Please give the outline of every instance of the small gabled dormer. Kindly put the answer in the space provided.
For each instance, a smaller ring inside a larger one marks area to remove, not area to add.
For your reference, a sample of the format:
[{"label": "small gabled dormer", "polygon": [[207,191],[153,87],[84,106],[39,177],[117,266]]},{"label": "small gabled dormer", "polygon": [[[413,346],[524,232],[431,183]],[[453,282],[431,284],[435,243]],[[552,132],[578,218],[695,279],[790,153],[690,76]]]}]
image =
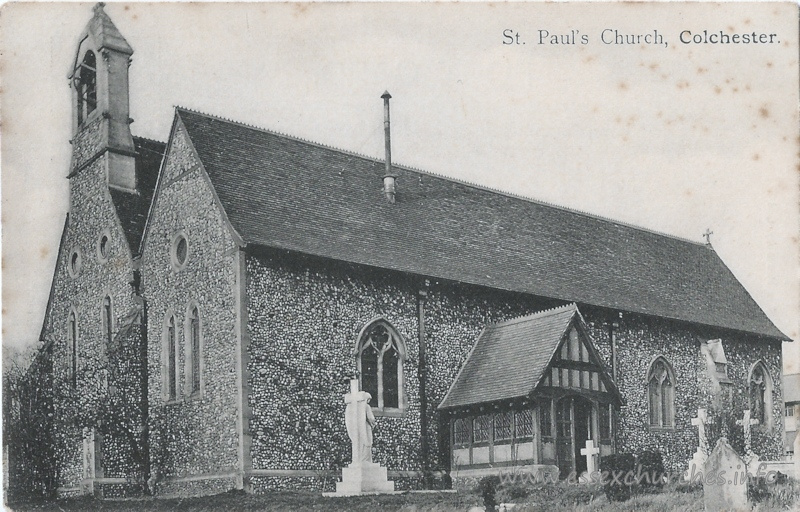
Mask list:
[{"label": "small gabled dormer", "polygon": [[73,119],[73,158],[71,175],[79,173],[83,167],[101,155],[107,155],[106,168],[107,183],[109,187],[132,192],[136,191],[135,148],[130,129],[128,69],[133,50],[105,12],[103,3],[98,3],[94,8],[94,14],[81,35],[69,76],[72,91]]}]

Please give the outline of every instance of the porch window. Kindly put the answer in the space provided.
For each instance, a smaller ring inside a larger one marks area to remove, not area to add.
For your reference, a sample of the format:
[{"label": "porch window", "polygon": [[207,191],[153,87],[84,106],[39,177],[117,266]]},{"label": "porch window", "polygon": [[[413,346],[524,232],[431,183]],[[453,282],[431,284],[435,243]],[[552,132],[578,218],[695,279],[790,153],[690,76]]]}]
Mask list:
[{"label": "porch window", "polygon": [[551,412],[552,402],[548,400],[542,403],[539,408],[540,412],[540,429],[542,437],[552,437],[552,414]]},{"label": "porch window", "polygon": [[510,410],[503,412],[499,412],[494,415],[494,439],[497,441],[512,440],[513,429],[512,431],[513,414]]},{"label": "porch window", "polygon": [[533,422],[532,411],[528,409],[515,412],[515,438],[533,437]]},{"label": "porch window", "polygon": [[488,442],[491,436],[492,419],[490,415],[482,415],[474,418],[473,423],[473,439],[475,443]]},{"label": "porch window", "polygon": [[600,439],[604,441],[611,441],[611,405],[601,403],[598,408],[599,416],[598,420],[599,426],[599,431]]},{"label": "porch window", "polygon": [[470,422],[468,418],[455,418],[453,426],[454,445],[459,446],[469,445],[471,436],[470,435]]}]

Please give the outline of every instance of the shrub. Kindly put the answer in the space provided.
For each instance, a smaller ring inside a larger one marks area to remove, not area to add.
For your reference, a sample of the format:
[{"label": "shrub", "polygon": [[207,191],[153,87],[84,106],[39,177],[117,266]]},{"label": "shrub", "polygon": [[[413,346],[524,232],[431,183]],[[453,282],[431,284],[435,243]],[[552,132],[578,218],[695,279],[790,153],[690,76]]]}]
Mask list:
[{"label": "shrub", "polygon": [[764,501],[769,497],[770,493],[767,485],[766,478],[762,477],[748,477],[747,488],[747,493],[748,501],[755,503],[759,503]]},{"label": "shrub", "polygon": [[[781,479],[781,483],[776,479],[775,483],[766,482],[764,478],[760,478],[758,483],[752,482],[753,478],[748,481],[748,498],[757,504],[755,510],[760,511],[797,510],[800,505],[800,481],[792,478]],[[754,483],[754,490],[752,493],[750,483]]]},{"label": "shrub", "polygon": [[[627,475],[635,475],[635,457],[631,454],[615,454],[606,456],[601,459],[600,468],[601,472],[606,475],[603,487],[604,493],[609,501],[625,501],[630,498],[632,491],[632,486],[625,483]],[[617,480],[613,477],[617,475]]]},{"label": "shrub", "polygon": [[641,475],[641,478],[637,479],[637,484],[640,485],[644,492],[660,491],[664,484],[665,469],[661,453],[657,451],[644,451],[638,456],[637,461],[639,467],[637,471],[637,475]]},{"label": "shrub", "polygon": [[526,484],[522,482],[510,482],[508,483],[502,483],[498,489],[497,488],[496,499],[501,503],[509,503],[525,498],[530,495],[532,490],[530,484]]},{"label": "shrub", "polygon": [[486,512],[496,511],[497,505],[495,494],[500,484],[500,479],[496,474],[482,478],[479,483],[477,491],[481,495]]}]

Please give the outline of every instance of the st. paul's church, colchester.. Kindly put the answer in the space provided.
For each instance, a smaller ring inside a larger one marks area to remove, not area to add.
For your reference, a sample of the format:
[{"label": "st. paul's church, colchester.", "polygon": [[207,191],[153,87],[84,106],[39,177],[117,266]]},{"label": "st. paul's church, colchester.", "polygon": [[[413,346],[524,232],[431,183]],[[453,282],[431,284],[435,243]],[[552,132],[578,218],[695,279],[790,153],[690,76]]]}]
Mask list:
[{"label": "st. paul's church, colchester.", "polygon": [[415,489],[473,478],[511,468],[529,471],[547,467],[563,475],[587,469],[580,450],[592,439],[601,457],[620,451],[660,450],[668,471],[683,471],[697,446],[697,429],[690,423],[699,408],[733,404],[754,414],[753,447],[764,459],[782,455],[781,342],[786,340],[708,244],[697,243],[391,163],[388,119],[389,95],[384,93],[387,159],[378,160],[178,106],[165,144],[131,135],[128,77],[133,49],[98,3],[76,50],[70,78],[74,106],[71,161],[66,171],[70,200],[40,339],[40,353],[51,356],[55,437],[61,445],[56,466],[62,493],[92,492],[110,496],[130,494],[137,479],[147,479],[157,494],[210,494],[236,488],[254,492],[285,488],[330,489],[350,456],[341,400],[353,375],[373,398],[375,461],[386,467],[397,489]]}]

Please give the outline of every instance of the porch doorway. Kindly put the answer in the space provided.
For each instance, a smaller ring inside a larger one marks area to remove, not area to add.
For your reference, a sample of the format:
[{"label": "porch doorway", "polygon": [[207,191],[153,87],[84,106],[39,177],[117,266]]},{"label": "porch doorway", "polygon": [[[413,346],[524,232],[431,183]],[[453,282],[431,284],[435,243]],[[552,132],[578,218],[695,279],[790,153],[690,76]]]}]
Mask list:
[{"label": "porch doorway", "polygon": [[580,449],[584,448],[587,440],[593,438],[593,416],[594,406],[590,400],[577,396],[562,397],[556,404],[557,448],[557,461],[561,478],[566,478],[574,471],[578,477],[588,469],[585,457],[581,455]]}]

